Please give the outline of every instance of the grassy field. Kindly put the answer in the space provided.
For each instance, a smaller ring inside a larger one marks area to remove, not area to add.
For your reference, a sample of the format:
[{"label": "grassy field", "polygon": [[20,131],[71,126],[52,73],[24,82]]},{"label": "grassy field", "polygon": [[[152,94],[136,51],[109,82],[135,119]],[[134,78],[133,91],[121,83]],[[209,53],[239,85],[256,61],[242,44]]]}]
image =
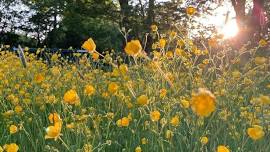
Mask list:
[{"label": "grassy field", "polygon": [[[154,46],[157,50],[153,53],[154,57],[149,57],[141,52],[142,48],[139,41],[132,41],[127,44],[125,51],[129,56],[130,62],[124,65],[122,57],[114,57],[113,52],[109,52],[103,57],[95,51],[94,42],[90,39],[82,46],[88,50],[92,57],[88,58],[84,55],[74,54],[77,58],[77,62],[69,62],[57,54],[50,55],[50,65],[45,61],[37,58],[42,49],[35,54],[28,53],[25,47],[26,68],[23,67],[20,58],[2,48],[0,54],[0,151],[14,152],[18,151],[27,152],[61,152],[66,151],[77,152],[105,151],[112,152],[116,151],[155,152],[161,151],[176,152],[230,152],[270,152],[269,138],[270,120],[270,83],[269,56],[259,55],[258,50],[267,50],[267,42],[263,40],[253,48],[233,49],[229,47],[220,47],[212,41],[203,49],[199,49],[190,40],[170,37],[162,39]],[[111,65],[109,69],[104,69],[103,64]],[[248,58],[241,58],[248,53]],[[175,43],[165,43],[170,41],[175,41]]]}]

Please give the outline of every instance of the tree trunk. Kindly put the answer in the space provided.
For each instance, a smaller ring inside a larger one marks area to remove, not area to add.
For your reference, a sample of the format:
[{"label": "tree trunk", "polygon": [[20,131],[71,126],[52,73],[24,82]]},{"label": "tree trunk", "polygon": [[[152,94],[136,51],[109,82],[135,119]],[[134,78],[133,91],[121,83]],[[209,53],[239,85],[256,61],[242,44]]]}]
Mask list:
[{"label": "tree trunk", "polygon": [[249,40],[251,40],[251,39],[255,41],[258,39],[259,33],[260,33],[262,29],[261,27],[265,26],[266,24],[264,12],[264,0],[253,0],[253,8],[251,16],[247,16],[245,12],[245,8],[246,0],[231,0],[233,6],[236,14],[236,19],[239,30],[239,33],[236,38],[236,45],[240,46],[240,47]]},{"label": "tree trunk", "polygon": [[120,7],[121,9],[120,14],[121,12],[121,17],[120,26],[123,27],[128,28],[129,23],[129,19],[128,19],[130,12],[129,3],[128,5],[129,0],[119,0]]},{"label": "tree trunk", "polygon": [[253,6],[252,15],[250,19],[250,28],[251,26],[250,32],[252,35],[256,33],[258,33],[262,32],[263,29],[266,24],[266,17],[264,13],[265,9],[264,11],[264,0],[253,0]]},{"label": "tree trunk", "polygon": [[[155,7],[155,0],[149,0],[147,15],[146,24],[147,29],[150,29],[151,25],[154,24],[155,20],[155,15],[154,11]],[[153,39],[152,34],[149,34],[147,39],[146,48],[145,46],[145,51],[147,54],[151,54],[150,53],[152,50],[152,45],[154,42],[154,37]]]},{"label": "tree trunk", "polygon": [[245,13],[245,8],[246,0],[231,0],[233,6],[236,14],[236,20],[239,28],[242,29],[245,25],[246,14]]},{"label": "tree trunk", "polygon": [[147,21],[146,21],[149,28],[154,22],[155,18],[154,10],[155,4],[155,0],[149,0],[149,5],[148,10]]}]

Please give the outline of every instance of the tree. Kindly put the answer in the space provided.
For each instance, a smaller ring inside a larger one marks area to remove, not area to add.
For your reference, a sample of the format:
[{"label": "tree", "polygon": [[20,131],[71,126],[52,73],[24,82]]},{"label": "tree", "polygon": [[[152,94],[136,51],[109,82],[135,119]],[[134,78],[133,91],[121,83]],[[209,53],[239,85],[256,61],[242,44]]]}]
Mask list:
[{"label": "tree", "polygon": [[155,20],[155,15],[154,11],[155,7],[155,0],[149,0],[148,8],[147,21],[146,21],[149,28],[154,22]]},{"label": "tree", "polygon": [[[233,6],[236,14],[236,18],[238,26],[240,29],[239,35],[240,39],[244,40],[245,41],[253,37],[256,33],[258,37],[259,35],[258,33],[262,32],[261,30],[264,23],[266,18],[265,13],[264,15],[265,10],[264,8],[265,4],[264,0],[253,0],[253,4],[252,13],[248,14],[247,15],[245,11],[246,9],[246,0],[231,0]],[[243,39],[243,38],[247,38],[248,39]]]}]

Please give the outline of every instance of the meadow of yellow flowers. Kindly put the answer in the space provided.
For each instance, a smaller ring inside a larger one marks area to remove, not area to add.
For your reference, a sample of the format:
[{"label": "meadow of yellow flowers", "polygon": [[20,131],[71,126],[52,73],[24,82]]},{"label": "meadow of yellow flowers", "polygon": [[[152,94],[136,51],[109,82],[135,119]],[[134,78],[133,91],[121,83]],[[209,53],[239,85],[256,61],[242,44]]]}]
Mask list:
[{"label": "meadow of yellow flowers", "polygon": [[[55,152],[128,151],[140,152],[144,151],[155,152],[159,151],[198,152],[270,152],[269,136],[270,124],[270,67],[269,56],[260,55],[259,51],[266,50],[269,43],[263,39],[254,48],[248,49],[244,46],[240,49],[232,49],[225,42],[214,39],[209,40],[207,45],[200,50],[191,39],[179,37],[176,32],[172,32],[158,40],[153,46],[157,51],[152,52],[154,57],[144,54],[142,43],[138,40],[133,40],[127,43],[124,50],[131,62],[124,63],[122,57],[113,57],[113,52],[107,52],[104,56],[96,51],[96,45],[93,39],[87,40],[82,46],[90,54],[74,54],[77,60],[71,62],[58,54],[49,55],[50,63],[43,59],[38,58],[39,54],[44,53],[44,49],[39,49],[35,54],[29,53],[27,48],[24,49],[26,63],[26,67],[23,66],[19,57],[5,48],[0,49],[0,152],[32,152],[36,151]],[[152,26],[153,33],[158,31],[157,26]],[[248,53],[249,58],[241,58]],[[216,50],[219,44],[223,46]],[[102,67],[106,64],[107,68]]]}]

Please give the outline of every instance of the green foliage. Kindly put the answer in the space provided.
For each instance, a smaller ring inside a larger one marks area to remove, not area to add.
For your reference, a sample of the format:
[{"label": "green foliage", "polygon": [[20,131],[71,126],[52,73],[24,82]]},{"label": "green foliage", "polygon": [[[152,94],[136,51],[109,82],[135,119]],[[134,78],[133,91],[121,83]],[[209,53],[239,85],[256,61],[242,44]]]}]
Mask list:
[{"label": "green foliage", "polygon": [[4,33],[0,34],[0,42],[3,44],[12,45],[17,47],[19,44],[24,46],[33,47],[35,46],[37,42],[33,39],[26,36],[20,35],[10,32],[6,33]]}]

